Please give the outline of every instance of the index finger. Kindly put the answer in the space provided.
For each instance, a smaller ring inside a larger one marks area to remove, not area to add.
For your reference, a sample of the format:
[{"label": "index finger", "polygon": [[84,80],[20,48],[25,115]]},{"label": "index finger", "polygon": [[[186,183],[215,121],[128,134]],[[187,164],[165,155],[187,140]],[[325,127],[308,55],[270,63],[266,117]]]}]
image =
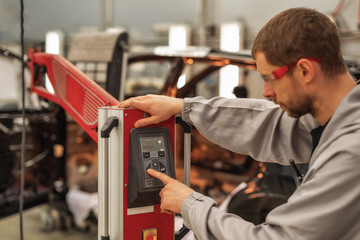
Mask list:
[{"label": "index finger", "polygon": [[167,184],[171,181],[173,180],[173,179],[165,174],[164,174],[153,169],[149,169],[148,168],[147,173],[150,175],[154,177],[159,179],[160,180],[165,184]]}]

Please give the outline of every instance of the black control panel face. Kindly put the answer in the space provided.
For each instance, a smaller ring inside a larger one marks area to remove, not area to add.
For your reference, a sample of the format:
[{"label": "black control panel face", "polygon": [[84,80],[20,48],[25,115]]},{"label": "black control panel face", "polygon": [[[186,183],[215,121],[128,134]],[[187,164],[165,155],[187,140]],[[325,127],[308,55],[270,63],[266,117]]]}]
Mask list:
[{"label": "black control panel face", "polygon": [[[169,175],[169,171],[167,171],[168,164],[166,159],[167,155],[165,145],[165,140],[163,136],[157,136],[155,137],[140,137],[140,142],[143,161],[143,166],[145,171],[150,168],[161,172]],[[164,186],[161,181],[153,178],[146,173],[144,181],[144,188],[151,188],[159,186],[160,187]]]},{"label": "black control panel face", "polygon": [[161,181],[151,176],[146,173],[147,169],[151,168],[174,178],[175,178],[175,174],[173,156],[169,131],[167,127],[160,127],[158,128],[142,128],[132,129],[130,132],[130,143],[129,170],[128,193],[128,207],[136,207],[156,204],[160,203],[160,198],[158,194],[164,185]]}]

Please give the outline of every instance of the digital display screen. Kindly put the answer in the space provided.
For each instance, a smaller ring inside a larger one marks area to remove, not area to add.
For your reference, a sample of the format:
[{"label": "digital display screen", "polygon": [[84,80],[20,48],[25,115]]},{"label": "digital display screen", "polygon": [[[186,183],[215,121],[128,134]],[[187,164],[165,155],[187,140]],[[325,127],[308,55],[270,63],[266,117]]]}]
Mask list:
[{"label": "digital display screen", "polygon": [[164,137],[160,136],[156,137],[141,137],[140,140],[142,152],[148,152],[161,151],[165,151]]}]

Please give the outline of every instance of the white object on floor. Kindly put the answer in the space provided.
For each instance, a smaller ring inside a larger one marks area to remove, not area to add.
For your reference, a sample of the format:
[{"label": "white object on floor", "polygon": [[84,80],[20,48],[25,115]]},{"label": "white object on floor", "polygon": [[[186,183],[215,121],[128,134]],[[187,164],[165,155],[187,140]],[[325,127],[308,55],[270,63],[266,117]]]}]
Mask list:
[{"label": "white object on floor", "polygon": [[92,210],[97,217],[98,215],[98,193],[89,193],[81,191],[75,188],[71,188],[67,194],[66,197],[66,201],[69,208],[74,217],[75,222],[77,225],[81,225],[86,219],[89,215]]}]

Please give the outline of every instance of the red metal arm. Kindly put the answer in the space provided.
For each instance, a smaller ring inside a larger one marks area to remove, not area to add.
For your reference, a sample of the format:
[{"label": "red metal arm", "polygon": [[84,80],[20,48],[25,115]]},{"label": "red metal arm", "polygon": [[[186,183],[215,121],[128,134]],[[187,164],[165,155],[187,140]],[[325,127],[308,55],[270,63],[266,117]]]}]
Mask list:
[{"label": "red metal arm", "polygon": [[[30,48],[28,52],[28,56],[29,60],[28,65],[31,72],[31,76],[30,91],[36,93],[40,96],[56,103],[63,107],[65,111],[69,113],[74,119],[89,135],[94,141],[98,142],[97,128],[98,108],[105,106],[114,106],[119,104],[119,101],[118,101],[92,80],[79,70],[70,62],[62,56],[54,54],[49,54],[41,52],[37,52]],[[48,77],[54,89],[54,94],[51,93],[44,88],[42,80],[43,79],[37,78],[35,71],[36,66],[45,66]]]}]

